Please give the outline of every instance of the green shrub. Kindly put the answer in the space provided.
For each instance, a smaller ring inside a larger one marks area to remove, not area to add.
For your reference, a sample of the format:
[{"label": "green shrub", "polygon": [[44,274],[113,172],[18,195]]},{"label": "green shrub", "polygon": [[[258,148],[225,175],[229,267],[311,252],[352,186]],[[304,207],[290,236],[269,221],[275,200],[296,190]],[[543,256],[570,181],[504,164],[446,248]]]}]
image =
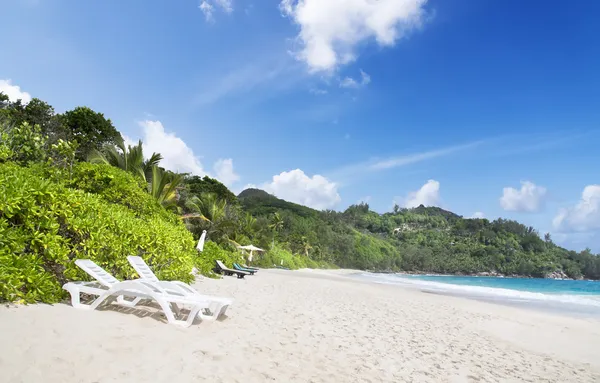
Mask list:
[{"label": "green shrub", "polygon": [[27,121],[17,126],[10,128],[4,123],[0,128],[2,131],[0,135],[0,160],[5,161],[14,161],[22,163],[35,162],[39,162],[45,160],[46,154],[47,138],[42,135],[40,125],[31,126]]},{"label": "green shrub", "polygon": [[198,270],[198,271],[204,275],[212,277],[216,276],[212,271],[215,267],[215,260],[221,260],[227,267],[233,268],[233,263],[244,263],[244,258],[240,252],[235,252],[224,249],[214,242],[210,241],[206,241],[202,252],[196,254],[194,258],[194,265]]},{"label": "green shrub", "polygon": [[142,179],[120,169],[106,164],[95,164],[83,162],[75,165],[72,171],[71,179],[65,182],[67,186],[99,195],[106,201],[123,205],[136,212],[140,216],[145,216],[158,215],[167,221],[174,222],[178,220],[177,216],[165,210],[147,191],[147,183]]},{"label": "green shrub", "polygon": [[318,264],[311,259],[303,255],[295,255],[288,250],[283,248],[280,244],[276,244],[274,248],[271,249],[264,254],[258,256],[254,263],[257,267],[270,268],[281,266],[294,270],[304,268],[318,268]]},{"label": "green shrub", "polygon": [[264,254],[258,256],[252,265],[264,268],[272,268],[282,266],[293,270],[305,268],[316,269],[332,269],[338,267],[325,261],[316,261],[304,255],[294,254],[287,249],[283,248],[281,244],[276,244],[274,248],[271,249]]},{"label": "green shrub", "polygon": [[193,237],[179,221],[171,222],[164,219],[161,214],[147,214],[143,218],[125,206],[108,202],[100,196],[69,188],[42,178],[34,170],[7,163],[0,165],[0,300],[51,303],[59,300],[66,294],[61,288],[63,283],[73,280],[88,280],[87,275],[75,266],[74,259],[91,259],[120,279],[130,279],[137,276],[126,260],[126,255],[140,255],[147,261],[159,278],[167,280],[177,279],[188,282],[193,279],[191,272],[195,251]]}]

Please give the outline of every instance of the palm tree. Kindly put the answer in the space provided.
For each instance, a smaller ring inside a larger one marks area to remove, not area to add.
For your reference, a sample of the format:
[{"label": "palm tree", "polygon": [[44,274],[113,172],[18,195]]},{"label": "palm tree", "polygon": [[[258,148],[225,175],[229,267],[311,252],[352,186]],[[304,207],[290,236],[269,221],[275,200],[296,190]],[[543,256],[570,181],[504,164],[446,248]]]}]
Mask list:
[{"label": "palm tree", "polygon": [[280,212],[276,212],[272,215],[271,220],[271,222],[269,226],[274,232],[273,240],[272,245],[273,249],[274,245],[275,236],[282,228],[283,230],[284,222],[279,213]]},{"label": "palm tree", "polygon": [[227,207],[227,201],[224,199],[219,199],[214,193],[204,193],[199,197],[193,196],[185,202],[186,209],[192,213],[184,215],[185,219],[194,218],[199,218],[206,223],[197,228],[206,229],[211,238],[219,238],[224,241],[228,241],[238,245],[235,240],[236,236],[237,220],[230,215],[230,211]]},{"label": "palm tree", "polygon": [[242,231],[250,237],[256,232],[257,224],[257,220],[250,213],[246,213],[246,214],[241,223],[242,227]]},{"label": "palm tree", "polygon": [[148,192],[160,203],[167,208],[172,208],[176,206],[177,198],[178,198],[177,189],[183,180],[183,175],[167,172],[155,165],[154,164],[151,168],[152,177],[148,185]]},{"label": "palm tree", "polygon": [[202,193],[201,198],[194,196],[187,201],[186,202],[186,207],[190,210],[198,213],[198,217],[208,222],[215,223],[226,215],[227,200],[219,200],[215,194],[211,193]]},{"label": "palm tree", "polygon": [[130,145],[126,147],[124,142],[121,138],[115,146],[108,146],[103,153],[97,150],[93,150],[89,155],[88,160],[93,163],[103,163],[113,166],[142,177],[145,181],[149,181],[153,172],[152,167],[157,165],[164,158],[158,153],[153,153],[149,159],[145,160],[143,154],[142,140],[140,140],[137,145],[133,146]]}]

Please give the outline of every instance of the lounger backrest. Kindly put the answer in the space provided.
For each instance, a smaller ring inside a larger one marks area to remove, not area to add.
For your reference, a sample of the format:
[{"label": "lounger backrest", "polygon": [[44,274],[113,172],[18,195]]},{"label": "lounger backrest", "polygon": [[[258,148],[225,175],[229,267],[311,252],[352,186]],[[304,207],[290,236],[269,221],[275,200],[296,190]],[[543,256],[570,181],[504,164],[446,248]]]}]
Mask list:
[{"label": "lounger backrest", "polygon": [[87,273],[101,284],[110,288],[114,284],[120,282],[115,277],[99,266],[92,261],[87,259],[79,259],[75,261],[75,264]]},{"label": "lounger backrest", "polygon": [[222,262],[223,261],[217,260],[216,261],[217,264],[221,269],[228,270],[229,268],[225,266]]},{"label": "lounger backrest", "polygon": [[136,270],[141,279],[147,280],[155,282],[158,282],[159,280],[150,268],[142,258],[138,256],[128,256],[127,258],[132,267]]},{"label": "lounger backrest", "polygon": [[246,269],[238,264],[239,263],[235,263],[233,264],[234,268],[235,268],[239,270],[245,271],[248,269]]}]

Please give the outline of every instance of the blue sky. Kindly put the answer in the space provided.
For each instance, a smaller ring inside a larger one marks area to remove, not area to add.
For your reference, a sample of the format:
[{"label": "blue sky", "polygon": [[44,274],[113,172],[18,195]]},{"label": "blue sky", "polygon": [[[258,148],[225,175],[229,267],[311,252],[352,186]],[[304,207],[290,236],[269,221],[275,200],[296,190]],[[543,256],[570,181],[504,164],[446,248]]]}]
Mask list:
[{"label": "blue sky", "polygon": [[364,199],[378,212],[389,211],[395,202],[406,207],[421,203],[443,207],[465,216],[481,213],[487,218],[508,217],[553,234],[555,241],[570,248],[600,250],[600,151],[600,44],[599,3],[581,0],[554,6],[546,1],[388,0],[291,0],[260,2],[254,0],[106,1],[2,0],[0,88],[16,96],[37,97],[49,102],[60,112],[84,104],[104,113],[129,140],[143,139],[148,152],[158,151],[166,156],[165,167],[218,177],[238,193],[247,185],[256,185],[281,197],[318,208],[342,209]]}]

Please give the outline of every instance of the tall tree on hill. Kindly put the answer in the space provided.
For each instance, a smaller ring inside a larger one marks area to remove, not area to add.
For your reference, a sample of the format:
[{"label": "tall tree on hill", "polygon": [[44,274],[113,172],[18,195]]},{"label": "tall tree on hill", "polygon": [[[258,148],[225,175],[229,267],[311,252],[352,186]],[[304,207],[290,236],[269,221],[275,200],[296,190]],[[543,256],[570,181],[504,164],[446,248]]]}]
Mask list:
[{"label": "tall tree on hill", "polygon": [[218,199],[227,201],[228,204],[238,204],[237,198],[226,186],[217,180],[206,176],[202,177],[198,176],[187,176],[185,179],[185,183],[189,192],[199,197],[204,194],[210,193],[215,195]]},{"label": "tall tree on hill", "polygon": [[11,102],[6,95],[0,93],[0,117],[4,117],[11,126],[20,126],[24,123],[28,123],[31,126],[39,126],[41,132],[47,139],[50,144],[56,143],[59,139],[68,140],[62,123],[62,116],[55,114],[54,108],[44,101],[34,97],[29,103],[23,104],[20,99],[15,102]]},{"label": "tall tree on hill", "polygon": [[76,140],[80,144],[77,155],[78,160],[83,160],[90,154],[93,149],[100,150],[107,145],[116,145],[123,140],[121,135],[113,125],[110,119],[106,119],[102,113],[98,113],[87,107],[78,107],[70,111],[65,112],[62,119],[65,130],[69,140]]}]

